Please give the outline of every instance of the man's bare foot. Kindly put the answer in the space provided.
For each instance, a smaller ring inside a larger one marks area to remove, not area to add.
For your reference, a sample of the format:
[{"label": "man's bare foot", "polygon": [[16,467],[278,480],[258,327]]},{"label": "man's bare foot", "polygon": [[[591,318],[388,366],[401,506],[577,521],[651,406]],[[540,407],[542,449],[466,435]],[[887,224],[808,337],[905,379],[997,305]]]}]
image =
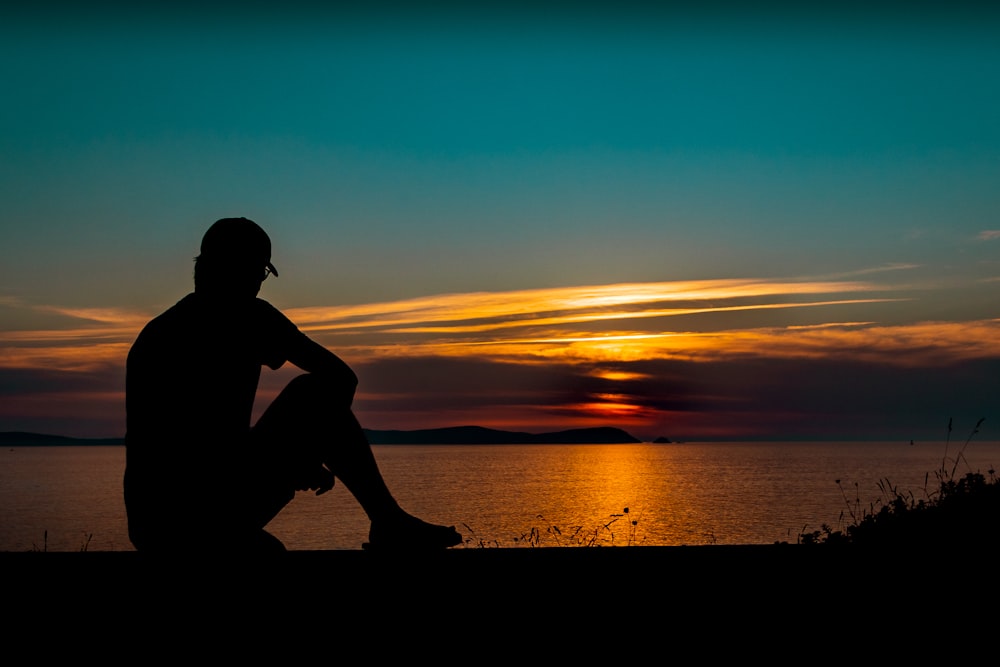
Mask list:
[{"label": "man's bare foot", "polygon": [[404,514],[397,518],[373,521],[369,533],[369,541],[362,546],[366,549],[418,550],[445,549],[459,544],[463,541],[461,534],[457,532],[454,526],[445,526],[428,523],[408,514]]}]

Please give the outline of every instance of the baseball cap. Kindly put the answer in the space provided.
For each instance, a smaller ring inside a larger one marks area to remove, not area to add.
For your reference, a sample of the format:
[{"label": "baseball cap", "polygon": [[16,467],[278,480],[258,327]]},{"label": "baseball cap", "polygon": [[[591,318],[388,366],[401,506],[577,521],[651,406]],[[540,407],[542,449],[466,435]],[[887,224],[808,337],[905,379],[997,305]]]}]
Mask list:
[{"label": "baseball cap", "polygon": [[279,275],[271,261],[271,244],[269,236],[257,223],[244,217],[218,219],[204,234],[201,244],[201,256],[227,262],[259,262],[275,276]]}]

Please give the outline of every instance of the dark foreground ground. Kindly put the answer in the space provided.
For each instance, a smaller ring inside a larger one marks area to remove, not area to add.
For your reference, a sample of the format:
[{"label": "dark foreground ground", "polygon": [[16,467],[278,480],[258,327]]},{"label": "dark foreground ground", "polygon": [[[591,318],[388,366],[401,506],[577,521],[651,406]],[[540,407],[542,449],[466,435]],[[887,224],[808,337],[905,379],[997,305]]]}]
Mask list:
[{"label": "dark foreground ground", "polygon": [[409,651],[408,655],[430,657],[461,648],[463,661],[496,658],[520,661],[521,652],[564,659],[570,651],[624,657],[641,648],[673,655],[678,646],[715,655],[736,649],[777,656],[805,642],[823,654],[825,644],[860,640],[885,642],[887,651],[955,638],[958,628],[965,641],[980,636],[993,652],[998,624],[996,584],[999,571],[993,548],[913,550],[757,545],[745,546],[464,549],[418,554],[353,551],[293,552],[261,559],[193,554],[185,558],[151,559],[135,552],[75,553],[0,553],[8,638],[44,627],[114,639],[142,637],[147,645],[175,651],[195,638],[215,649],[243,655],[259,646],[285,643],[287,648],[351,640],[363,642],[367,653]]}]

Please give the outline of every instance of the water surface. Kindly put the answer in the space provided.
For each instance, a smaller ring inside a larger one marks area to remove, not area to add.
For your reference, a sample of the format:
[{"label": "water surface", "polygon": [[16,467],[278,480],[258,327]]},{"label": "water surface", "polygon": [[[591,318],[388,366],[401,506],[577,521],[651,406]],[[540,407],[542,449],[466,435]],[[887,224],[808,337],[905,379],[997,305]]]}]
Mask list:
[{"label": "water surface", "polygon": [[[467,546],[515,546],[593,543],[608,545],[761,544],[795,540],[801,532],[850,522],[849,510],[860,511],[885,497],[878,484],[883,480],[920,498],[937,487],[934,475],[946,454],[944,443],[715,443],[608,445],[373,446],[387,483],[405,508],[429,520],[456,525],[468,540]],[[0,452],[0,551],[41,550],[130,550],[121,493],[124,447],[26,447]],[[353,498],[340,484],[324,496],[300,494],[269,527],[291,549],[357,549],[367,536],[367,519]],[[1000,461],[1000,442],[972,442],[956,472],[987,471]],[[951,443],[949,455],[955,456],[962,443]]]}]

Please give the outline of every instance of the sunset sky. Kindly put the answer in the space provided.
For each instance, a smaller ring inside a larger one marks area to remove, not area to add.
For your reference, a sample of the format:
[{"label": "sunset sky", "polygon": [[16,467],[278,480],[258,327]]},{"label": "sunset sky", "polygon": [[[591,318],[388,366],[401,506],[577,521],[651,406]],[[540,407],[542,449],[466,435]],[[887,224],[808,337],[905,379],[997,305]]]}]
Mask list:
[{"label": "sunset sky", "polygon": [[[218,217],[249,216],[270,232],[280,277],[266,280],[261,295],[353,366],[361,379],[355,409],[367,428],[406,429],[470,424],[535,432],[610,424],[644,439],[944,439],[949,417],[964,434],[981,417],[989,440],[1000,430],[1000,14],[953,3],[948,10],[793,10],[782,4],[740,12],[720,3],[698,12],[593,3],[541,10],[525,5],[376,4],[364,11],[323,11],[295,1],[126,10],[53,3],[0,12],[0,428],[87,437],[124,435],[124,358],[141,325],[192,290],[193,260],[204,230]],[[285,367],[262,379],[262,406],[296,371]]]}]

